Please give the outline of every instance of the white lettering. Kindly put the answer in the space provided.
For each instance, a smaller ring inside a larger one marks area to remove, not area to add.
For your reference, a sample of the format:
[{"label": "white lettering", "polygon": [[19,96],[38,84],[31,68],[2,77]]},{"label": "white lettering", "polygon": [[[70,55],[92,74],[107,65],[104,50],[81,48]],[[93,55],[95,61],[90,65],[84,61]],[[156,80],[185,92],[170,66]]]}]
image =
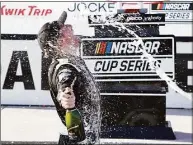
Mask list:
[{"label": "white lettering", "polygon": [[123,53],[124,55],[126,53],[127,47],[127,42],[122,42],[120,45],[119,54]]},{"label": "white lettering", "polygon": [[179,4],[178,3],[174,4],[165,4],[165,10],[189,10],[190,4],[184,4],[186,3],[182,4],[184,3]]},{"label": "white lettering", "polygon": [[127,17],[127,21],[126,19],[127,23],[129,21],[135,20],[138,21],[142,21],[143,18],[141,17]]},{"label": "white lettering", "polygon": [[145,21],[160,21],[161,19],[161,17],[159,16],[152,16],[152,15],[148,17],[145,17]]},{"label": "white lettering", "polygon": [[[130,54],[134,53],[139,54],[137,53],[142,53],[143,50],[139,47],[138,42],[137,44],[134,40],[133,42],[113,42],[111,52],[109,53],[114,54]],[[152,53],[156,54],[159,53],[160,43],[159,41],[146,41],[145,43],[144,41],[144,46],[141,47],[148,53]]]},{"label": "white lettering", "polygon": [[119,48],[120,45],[120,42],[116,43],[115,41],[112,45],[112,48],[110,53],[112,53],[113,55],[113,53],[117,54],[119,50],[120,46]]}]

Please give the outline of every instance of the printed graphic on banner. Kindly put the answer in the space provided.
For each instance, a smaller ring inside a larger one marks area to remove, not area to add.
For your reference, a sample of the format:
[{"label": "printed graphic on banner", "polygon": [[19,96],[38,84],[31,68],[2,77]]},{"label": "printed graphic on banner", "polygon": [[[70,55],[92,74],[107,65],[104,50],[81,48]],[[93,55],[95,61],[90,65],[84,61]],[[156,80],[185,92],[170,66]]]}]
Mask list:
[{"label": "printed graphic on banner", "polygon": [[151,8],[150,13],[160,13],[165,14],[165,19],[167,23],[168,20],[168,22],[172,21],[179,22],[188,22],[193,21],[193,17],[192,13],[193,9],[193,3],[188,3],[182,2],[184,3],[166,2],[168,3],[161,3],[151,4]]},{"label": "printed graphic on banner", "polygon": [[146,23],[151,24],[156,24],[154,23],[158,24],[162,22],[165,22],[165,14],[146,14],[142,15],[136,14],[120,13],[122,14],[118,14],[107,16],[103,17],[105,16],[99,15],[89,16],[88,19],[90,25],[96,25],[94,24],[100,25],[100,24],[102,25],[108,22],[110,22],[111,23],[110,19],[113,19],[112,23],[116,22],[122,23],[125,24],[129,23],[129,24],[133,23],[148,24]]},{"label": "printed graphic on banner", "polygon": [[[122,39],[118,40],[112,40],[106,41],[108,40],[100,41],[94,41],[94,44],[84,43],[84,47],[89,47],[90,45],[94,45],[95,49],[90,49],[89,51],[85,49],[83,49],[83,56],[95,56],[95,55],[99,56],[103,56],[107,55],[110,56],[119,55],[117,56],[124,55],[122,56],[131,55],[140,55],[142,54],[142,50],[139,46],[137,41],[139,39],[131,38],[124,41]],[[172,42],[170,38],[163,38],[165,39],[160,38],[159,40],[155,38],[156,39],[148,38],[143,38],[143,42],[144,42],[143,46],[139,45],[142,47],[146,50],[147,53],[158,56],[159,55],[172,55],[172,46],[171,48],[173,41]]]},{"label": "printed graphic on banner", "polygon": [[0,14],[3,16],[14,16],[12,15],[17,16],[46,16],[51,14],[52,13],[52,9],[44,9],[34,5],[30,5],[22,8],[17,8],[9,7],[9,5],[2,5],[1,7]]},{"label": "printed graphic on banner", "polygon": [[103,13],[108,13],[117,12],[115,11],[116,9],[116,4],[112,2],[96,2],[92,1],[94,2],[75,2],[70,5],[67,10],[69,11],[67,12],[72,12],[82,14]]},{"label": "printed graphic on banner", "polygon": [[116,78],[120,79],[124,76],[130,79],[153,79],[157,80],[159,77],[154,70],[152,70],[149,62],[147,58],[141,58],[142,53],[141,49],[142,47],[158,61],[153,62],[155,67],[160,67],[167,74],[174,79],[175,69],[174,61],[175,49],[175,40],[173,36],[165,37],[142,37],[145,46],[137,45],[138,38],[93,38],[83,39],[83,42],[81,46],[81,57],[85,60],[86,64],[95,77],[103,77]]}]

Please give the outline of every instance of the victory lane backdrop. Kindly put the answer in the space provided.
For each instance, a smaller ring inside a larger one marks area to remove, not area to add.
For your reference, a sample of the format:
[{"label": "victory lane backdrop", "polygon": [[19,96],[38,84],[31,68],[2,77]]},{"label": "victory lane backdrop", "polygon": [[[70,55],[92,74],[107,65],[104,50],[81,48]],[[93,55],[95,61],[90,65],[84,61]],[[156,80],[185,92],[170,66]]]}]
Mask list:
[{"label": "victory lane backdrop", "polygon": [[[93,29],[88,27],[87,17],[78,15],[82,9],[80,2],[76,2],[60,3],[23,2],[21,6],[20,3],[14,3],[3,2],[1,4],[2,32],[1,36],[2,40],[1,45],[1,82],[2,104],[34,105],[53,105],[48,89],[49,89],[47,81],[47,69],[52,60],[43,57],[36,39],[36,35],[40,27],[46,22],[54,20],[60,15],[63,10],[66,10],[73,19],[67,19],[67,23],[73,24],[75,30],[75,34],[86,35],[93,35]],[[175,62],[171,62],[175,65],[175,70],[173,70],[173,64],[171,68],[174,74],[172,74],[179,87],[188,92],[193,92],[193,84],[190,80],[193,72],[192,65],[193,60],[192,53],[192,35],[189,35],[190,29],[188,21],[186,24],[182,24],[184,29],[181,34],[181,26],[172,24],[167,24],[160,29],[161,33],[165,35],[174,35],[179,34],[176,36],[176,48]],[[100,8],[98,2],[85,2],[87,9],[91,14],[108,12],[109,13],[117,11],[117,3],[109,4],[100,2]],[[191,108],[191,102],[187,104],[187,100],[177,93],[169,88],[169,91],[166,98],[170,101],[170,107]],[[89,54],[82,57],[88,57],[87,55],[91,57],[101,57],[103,56],[107,57],[111,57],[111,53],[103,54],[110,51],[107,46],[105,52],[99,49],[103,46],[102,42],[97,41],[98,48],[94,47]],[[159,51],[159,48],[150,50],[148,51],[154,55],[163,55],[172,55],[174,51],[173,52],[170,47],[167,50]],[[115,47],[114,52],[118,51],[117,57],[123,57],[115,60],[118,61],[127,56],[130,51],[125,48],[124,44],[122,44],[122,52]],[[175,95],[179,99],[178,103],[172,103]],[[165,47],[163,42],[160,47]],[[10,13],[10,9],[14,9],[14,11]],[[104,73],[101,73],[102,77],[104,78]],[[159,46],[155,42],[154,46]],[[140,67],[135,68],[139,71]],[[175,31],[177,27],[179,31]],[[125,50],[126,54],[122,54]],[[80,29],[80,22],[82,27]],[[14,26],[11,22],[14,22]],[[141,63],[138,63],[139,67]],[[121,45],[121,41],[120,44],[115,45]],[[132,45],[131,43],[127,45]]]},{"label": "victory lane backdrop", "polygon": [[[52,61],[48,58],[44,58],[39,48],[36,39],[35,41],[31,40],[2,40],[2,48],[6,48],[6,51],[7,55],[2,55],[2,61],[1,65],[2,88],[2,93],[11,93],[15,95],[17,94],[24,97],[29,104],[34,103],[27,97],[27,94],[31,94],[30,95],[34,94],[34,97],[36,97],[34,104],[38,104],[39,100],[45,101],[49,101],[49,92],[43,90],[48,90],[47,75],[47,71],[48,67],[51,62]],[[176,69],[179,70],[182,68],[181,65],[176,65]],[[188,61],[183,61],[178,64],[188,64]],[[180,58],[181,55],[176,55],[177,58],[185,59],[185,58],[181,57]],[[186,59],[190,59],[189,55],[183,55],[184,56],[186,56]],[[21,101],[16,97],[15,96],[15,101]],[[177,75],[175,75],[176,78],[181,78]],[[13,49],[7,49],[8,46]],[[188,70],[186,66],[187,74],[188,74]],[[186,74],[186,73],[183,73],[183,77]],[[23,46],[23,49],[21,49],[21,46]],[[183,81],[180,82],[183,83]],[[20,90],[23,89],[23,91]],[[4,78],[2,77],[5,76]],[[179,82],[181,81],[176,81]]]}]

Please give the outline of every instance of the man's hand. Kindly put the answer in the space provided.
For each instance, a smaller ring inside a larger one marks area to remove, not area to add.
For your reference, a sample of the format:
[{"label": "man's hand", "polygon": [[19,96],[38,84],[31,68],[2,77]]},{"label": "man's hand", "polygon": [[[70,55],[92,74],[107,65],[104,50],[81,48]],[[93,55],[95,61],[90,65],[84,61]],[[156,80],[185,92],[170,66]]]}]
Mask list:
[{"label": "man's hand", "polygon": [[75,106],[75,96],[73,91],[70,87],[66,87],[63,92],[61,89],[58,93],[58,94],[57,98],[63,108],[68,109],[76,107]]}]

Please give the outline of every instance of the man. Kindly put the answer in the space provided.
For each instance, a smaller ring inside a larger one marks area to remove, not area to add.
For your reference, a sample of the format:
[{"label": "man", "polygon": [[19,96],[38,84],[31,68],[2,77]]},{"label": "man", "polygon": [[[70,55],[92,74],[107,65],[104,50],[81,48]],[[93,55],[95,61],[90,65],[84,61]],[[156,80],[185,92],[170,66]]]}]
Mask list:
[{"label": "man", "polygon": [[[73,36],[73,30],[71,25],[63,25],[67,17],[67,13],[64,11],[58,21],[54,21],[43,25],[38,34],[38,41],[41,48],[43,52],[46,57],[51,57],[53,60],[49,68],[48,75],[51,95],[56,107],[59,117],[65,126],[65,114],[67,108],[78,108],[82,115],[84,123],[86,138],[86,143],[92,144],[97,143],[99,139],[100,127],[100,96],[98,88],[91,74],[85,64],[83,60],[77,54],[80,41],[74,34]],[[73,81],[74,83],[73,87],[69,87]]]}]

